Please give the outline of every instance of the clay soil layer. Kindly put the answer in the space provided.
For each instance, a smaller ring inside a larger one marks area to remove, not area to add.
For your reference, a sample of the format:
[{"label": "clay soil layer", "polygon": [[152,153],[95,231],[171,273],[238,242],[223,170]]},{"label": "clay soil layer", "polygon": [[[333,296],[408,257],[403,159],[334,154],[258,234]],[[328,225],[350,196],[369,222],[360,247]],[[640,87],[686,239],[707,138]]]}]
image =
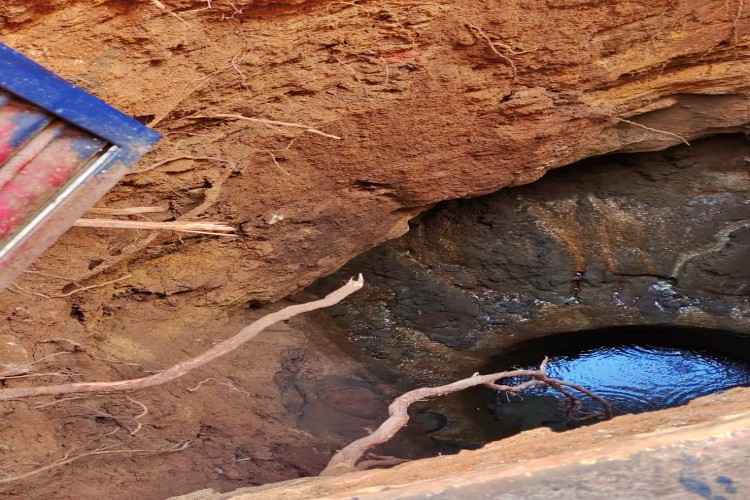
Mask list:
[{"label": "clay soil layer", "polygon": [[[108,208],[161,207],[133,219],[223,222],[237,227],[237,236],[220,237],[144,231],[74,228],[0,296],[3,378],[7,387],[75,380],[113,380],[146,375],[201,352],[320,277],[332,273],[357,254],[406,232],[408,220],[442,200],[479,195],[534,181],[550,169],[613,151],[653,151],[715,133],[744,131],[750,118],[750,10],[743,0],[535,0],[512,2],[436,1],[229,1],[9,0],[0,4],[0,34],[2,41],[159,131],[165,138],[98,206]],[[318,473],[334,450],[383,419],[384,404],[399,387],[375,377],[365,383],[354,350],[344,342],[328,339],[301,320],[269,331],[246,349],[176,383],[130,395],[8,402],[0,406],[0,481],[93,451],[148,450],[141,453],[99,453],[0,486],[5,494],[21,498],[162,498],[208,487],[221,491]],[[167,452],[188,442],[186,450]]]}]

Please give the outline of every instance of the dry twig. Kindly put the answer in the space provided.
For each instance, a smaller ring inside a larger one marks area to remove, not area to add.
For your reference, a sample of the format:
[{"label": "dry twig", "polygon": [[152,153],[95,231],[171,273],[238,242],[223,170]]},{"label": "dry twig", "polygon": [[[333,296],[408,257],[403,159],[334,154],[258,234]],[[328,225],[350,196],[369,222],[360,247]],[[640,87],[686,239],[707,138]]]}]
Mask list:
[{"label": "dry twig", "polygon": [[5,484],[29,478],[30,477],[57,467],[63,466],[84,458],[97,455],[130,454],[151,454],[170,453],[184,450],[192,444],[188,440],[171,448],[155,449],[123,449],[117,450],[111,449],[113,446],[102,447],[95,450],[79,454],[71,457],[67,454],[61,458],[45,466],[30,471],[25,473],[0,479],[0,484]]},{"label": "dry twig", "polygon": [[202,118],[207,119],[217,119],[221,118],[241,120],[264,124],[271,126],[279,126],[304,129],[307,132],[323,136],[332,139],[341,140],[341,137],[324,132],[320,130],[304,124],[266,119],[252,117],[236,114],[222,114],[202,115],[196,115],[189,117],[193,119],[198,119]]},{"label": "dry twig", "polygon": [[82,227],[91,227],[121,229],[167,230],[197,234],[203,234],[225,236],[236,236],[232,234],[227,234],[237,230],[232,226],[220,223],[208,222],[183,222],[179,221],[163,222],[141,221],[133,221],[109,219],[95,219],[78,219],[73,226]]},{"label": "dry twig", "polygon": [[89,214],[98,214],[119,216],[136,215],[146,213],[158,213],[168,211],[168,206],[149,206],[147,207],[133,207],[119,208],[97,207],[90,208],[87,212]]},{"label": "dry twig", "polygon": [[[387,442],[409,422],[408,408],[411,404],[429,398],[453,393],[475,386],[484,385],[496,390],[518,392],[532,387],[547,385],[561,392],[568,397],[572,408],[577,408],[581,402],[563,387],[570,387],[585,394],[599,402],[603,408],[603,412],[594,416],[604,419],[612,418],[612,408],[608,402],[594,393],[580,386],[548,377],[546,373],[547,361],[546,357],[538,370],[517,370],[484,375],[475,374],[471,377],[442,386],[430,388],[419,388],[399,396],[389,406],[389,418],[384,422],[371,434],[351,443],[335,454],[320,476],[334,476],[357,470],[360,460],[375,446]],[[513,386],[497,384],[498,380],[511,377],[532,377],[529,381]],[[372,467],[375,463],[370,459],[365,465]],[[393,462],[393,457],[388,457],[388,462]]]},{"label": "dry twig", "polygon": [[236,349],[253,338],[260,332],[272,325],[291,318],[302,313],[334,305],[362,287],[364,283],[361,273],[357,279],[351,279],[341,287],[320,300],[289,306],[260,318],[232,337],[221,342],[202,354],[177,364],[167,369],[142,378],[109,382],[85,382],[33,387],[6,388],[0,391],[0,401],[40,396],[90,392],[105,393],[141,389],[163,384],[176,379]]},{"label": "dry twig", "polygon": [[688,146],[691,146],[687,139],[685,137],[675,133],[646,126],[642,124],[626,119],[616,117],[616,120],[625,123],[641,128],[648,131],[655,132],[661,134],[670,136],[678,139]]}]

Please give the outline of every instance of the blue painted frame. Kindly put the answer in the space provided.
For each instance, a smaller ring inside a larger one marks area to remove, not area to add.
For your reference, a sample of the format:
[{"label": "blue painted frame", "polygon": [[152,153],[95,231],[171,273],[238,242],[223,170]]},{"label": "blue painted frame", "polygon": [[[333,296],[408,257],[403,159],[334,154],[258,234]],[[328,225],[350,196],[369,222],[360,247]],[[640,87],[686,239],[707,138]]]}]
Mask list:
[{"label": "blue painted frame", "polygon": [[17,230],[0,240],[0,291],[4,288],[50,246],[83,214],[128,172],[144,154],[148,152],[161,137],[158,133],[63,79],[4,44],[0,43],[0,90],[20,100],[35,106],[46,113],[107,143],[102,153],[86,164],[63,185],[52,198],[34,214],[19,222]]},{"label": "blue painted frame", "polygon": [[117,160],[131,166],[160,139],[161,135],[76,86],[59,77],[45,68],[4,44],[0,42],[0,87],[13,94],[82,129],[119,147]]}]

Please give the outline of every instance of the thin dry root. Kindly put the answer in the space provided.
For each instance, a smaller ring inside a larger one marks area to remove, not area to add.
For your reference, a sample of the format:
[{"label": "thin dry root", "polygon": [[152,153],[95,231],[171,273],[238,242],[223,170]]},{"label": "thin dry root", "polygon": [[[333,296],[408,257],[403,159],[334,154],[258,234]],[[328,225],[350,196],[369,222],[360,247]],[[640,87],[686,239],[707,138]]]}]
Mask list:
[{"label": "thin dry root", "polygon": [[155,169],[164,165],[175,161],[187,159],[187,160],[202,161],[215,161],[227,164],[233,164],[233,162],[220,157],[206,156],[201,156],[181,155],[162,159],[146,167],[129,172],[127,175],[141,174]]},{"label": "thin dry root", "polygon": [[625,123],[638,127],[645,130],[658,133],[663,135],[667,135],[678,139],[682,141],[686,146],[691,146],[687,139],[684,136],[671,132],[650,127],[641,124],[633,121],[617,117],[616,120]]},{"label": "thin dry root", "polygon": [[196,119],[202,118],[213,119],[223,118],[248,121],[273,126],[278,126],[296,128],[300,128],[307,132],[323,136],[332,139],[341,140],[341,137],[324,132],[320,130],[304,124],[266,119],[252,117],[236,114],[214,114],[210,115],[197,115],[190,117]]},{"label": "thin dry root", "polygon": [[198,234],[202,234],[228,236],[235,236],[230,234],[236,230],[234,227],[222,223],[208,222],[182,222],[178,221],[162,222],[140,221],[133,221],[109,219],[79,219],[73,224],[78,227],[93,227],[102,228],[127,229],[165,230]]},{"label": "thin dry root", "polygon": [[97,207],[90,208],[87,212],[89,214],[96,214],[120,216],[144,214],[145,213],[160,213],[168,210],[168,206],[150,206],[146,207],[135,207],[119,208]]},{"label": "thin dry root", "polygon": [[351,279],[341,287],[320,300],[289,306],[264,316],[243,329],[234,336],[221,342],[200,355],[177,364],[167,369],[146,377],[112,382],[84,382],[35,387],[6,388],[0,391],[0,401],[40,396],[90,392],[97,393],[107,393],[140,389],[163,384],[181,377],[236,349],[250,340],[263,330],[279,322],[287,320],[299,314],[334,305],[361,288],[365,284],[361,273],[357,279]]},{"label": "thin dry root", "polygon": [[506,63],[511,69],[513,81],[517,78],[518,71],[516,66],[512,59],[498,50],[498,45],[512,54],[516,53],[514,50],[505,44],[493,41],[481,28],[471,24],[466,25],[473,34],[481,38],[487,42],[490,50]]},{"label": "thin dry root", "polygon": [[191,444],[188,440],[171,448],[153,449],[108,449],[112,447],[104,447],[91,451],[72,456],[66,455],[52,463],[25,473],[0,479],[0,484],[6,484],[25,479],[57,467],[63,466],[84,458],[97,455],[130,454],[156,454],[177,452],[187,449]]}]

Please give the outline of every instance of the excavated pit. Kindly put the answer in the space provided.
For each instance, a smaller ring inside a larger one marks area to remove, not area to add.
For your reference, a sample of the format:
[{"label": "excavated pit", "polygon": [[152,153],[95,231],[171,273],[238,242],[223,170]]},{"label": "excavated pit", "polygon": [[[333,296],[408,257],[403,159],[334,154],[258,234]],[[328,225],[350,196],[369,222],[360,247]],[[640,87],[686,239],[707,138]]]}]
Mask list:
[{"label": "excavated pit", "polygon": [[[341,304],[273,328],[253,342],[253,347],[171,385],[134,394],[134,400],[110,395],[63,402],[40,401],[40,409],[17,401],[5,409],[7,452],[15,457],[14,467],[53,461],[84,446],[122,446],[115,438],[139,430],[123,444],[167,448],[188,438],[194,446],[180,452],[130,460],[117,478],[117,489],[102,482],[102,467],[90,467],[85,459],[28,482],[14,483],[4,490],[15,497],[40,497],[62,489],[64,496],[94,496],[104,491],[112,498],[130,498],[135,490],[145,498],[161,498],[209,487],[219,491],[319,474],[335,450],[373,430],[386,416],[388,402],[413,387],[446,383],[491,369],[488,361],[524,342],[563,333],[623,326],[702,328],[704,332],[729,331],[743,341],[750,331],[747,281],[750,175],[747,168],[750,146],[743,135],[721,135],[665,151],[594,158],[554,172],[532,185],[503,190],[485,197],[446,202],[412,222],[410,232],[359,257],[291,300],[306,300],[339,286],[345,278],[363,271],[368,286]],[[413,460],[478,448],[504,435],[490,421],[491,393],[485,392],[480,403],[469,394],[415,404],[411,424],[377,452]],[[189,327],[198,351],[269,310],[254,303],[228,311],[221,320],[199,308],[180,309],[182,294],[161,296],[124,286],[112,300],[122,305],[136,296],[140,304],[138,326],[164,334],[174,310],[200,320]],[[126,363],[116,364],[53,333],[33,353],[35,360],[69,347],[71,356],[54,358],[60,367],[100,368],[111,380],[141,376],[173,354],[169,333],[150,339],[151,360],[142,360],[143,350],[123,335],[106,336],[101,344]],[[680,411],[679,421],[700,423],[719,410],[704,402]],[[623,436],[635,429],[653,428],[666,416],[614,422]],[[526,444],[505,460],[548,454],[543,443],[521,436]],[[73,302],[82,322],[95,312],[86,296]],[[573,434],[570,447],[596,442],[598,433]],[[742,389],[721,400],[724,408],[742,408]],[[29,314],[20,304],[13,315],[31,325]],[[29,446],[29,421],[42,439]],[[110,466],[124,463],[112,455],[96,462]],[[150,408],[144,419],[139,403]],[[723,343],[723,333],[710,342]]]},{"label": "excavated pit", "polygon": [[[446,202],[412,222],[409,234],[364,254],[291,300],[308,300],[339,286],[345,278],[363,271],[368,286],[339,305],[275,327],[254,341],[250,351],[230,355],[226,364],[210,367],[165,388],[139,392],[133,400],[111,396],[57,403],[41,410],[18,402],[6,409],[9,450],[35,461],[52,460],[113,432],[140,432],[124,443],[171,446],[189,438],[194,446],[178,453],[135,458],[119,475],[117,491],[101,482],[101,468],[71,464],[34,483],[15,483],[5,490],[16,497],[40,497],[62,488],[65,495],[94,495],[104,491],[113,498],[128,498],[136,488],[144,498],[162,498],[208,487],[221,491],[318,474],[336,450],[369,432],[385,419],[391,399],[417,386],[446,383],[494,368],[487,363],[521,343],[569,332],[636,325],[645,328],[668,325],[708,332],[707,346],[729,347],[721,330],[744,342],[748,332],[747,267],[750,178],[747,167],[750,145],[743,135],[724,135],[657,153],[628,154],[593,159],[553,172],[534,184],[502,191],[480,198]],[[414,404],[411,424],[377,452],[412,459],[420,459],[480,447],[505,435],[491,421],[492,394],[485,390],[480,401],[470,393]],[[156,355],[145,367],[136,350],[125,364],[116,365],[53,334],[36,359],[71,346],[70,358],[58,358],[63,366],[108,366],[109,378],[132,378],[164,365]],[[190,327],[198,351],[268,310],[254,303],[229,311],[221,321],[209,315]],[[175,311],[182,295],[162,296],[137,291],[143,328],[159,331],[166,311]],[[681,422],[700,422],[712,415],[711,403],[700,403],[679,412]],[[664,416],[615,422],[623,436],[634,429],[653,428]],[[549,453],[541,442],[526,442],[509,460]],[[122,335],[104,339],[121,358],[133,348]],[[742,407],[745,392],[733,392],[720,403],[727,408]],[[29,447],[26,421],[44,431],[42,441]],[[571,447],[596,442],[597,433],[573,434]],[[172,356],[171,344],[153,336],[151,350],[162,344],[161,356]],[[139,422],[140,402],[149,408],[148,417]],[[605,344],[610,330],[597,330]],[[21,319],[27,312],[19,306],[14,313]],[[79,307],[84,319],[92,309]],[[103,463],[122,464],[114,456]],[[131,296],[121,291],[120,304]],[[48,453],[59,442],[60,452]]]},{"label": "excavated pit", "polygon": [[[695,147],[606,160],[635,168],[588,182],[577,195],[573,171],[589,171],[597,159],[551,174],[549,183],[503,191],[481,200],[448,202],[415,222],[404,240],[379,248],[313,289],[327,293],[349,274],[364,271],[369,285],[353,302],[270,328],[249,345],[176,382],[126,395],[96,395],[61,401],[44,398],[2,404],[0,493],[15,498],[164,498],[205,488],[225,491],[319,474],[334,452],[384,421],[388,401],[412,387],[450,381],[482,368],[489,358],[521,341],[552,334],[620,325],[685,325],[747,334],[746,207],[748,152],[741,135],[694,142],[717,133],[747,131],[750,12],[741,1],[710,0],[534,1],[503,4],[473,2],[184,0],[154,1],[13,0],[0,4],[0,33],[4,42],[165,135],[158,147],[99,203],[100,210],[154,207],[161,211],[124,217],[154,221],[221,221],[238,227],[238,237],[73,228],[0,297],[2,359],[31,371],[2,381],[5,387],[143,377],[199,354],[256,318],[291,302],[284,298],[335,271],[358,254],[406,233],[409,221],[441,201],[478,196],[535,181],[552,169],[613,152],[655,151],[688,141]],[[606,422],[607,433],[578,429],[551,440],[535,431],[519,434],[508,448],[484,446],[473,465],[526,460],[598,444],[609,435],[628,437],[667,426],[699,424],[747,408],[748,391],[736,388],[725,396],[698,399],[688,406]],[[479,441],[467,432],[461,407],[444,403],[445,408],[416,408],[413,424],[390,444],[390,453],[416,459]],[[441,469],[433,460],[409,480]],[[118,453],[81,457],[103,447]],[[642,187],[646,198],[627,199]],[[291,301],[314,298],[303,291]]]}]

